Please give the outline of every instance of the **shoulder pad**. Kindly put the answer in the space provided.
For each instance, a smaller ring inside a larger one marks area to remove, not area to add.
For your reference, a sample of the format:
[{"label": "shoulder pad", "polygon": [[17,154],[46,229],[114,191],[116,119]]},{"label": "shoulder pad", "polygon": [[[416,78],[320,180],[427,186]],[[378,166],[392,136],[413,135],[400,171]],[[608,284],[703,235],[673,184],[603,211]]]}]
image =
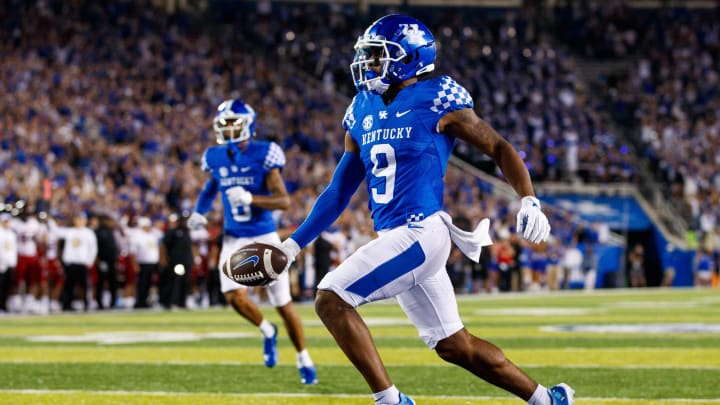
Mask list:
[{"label": "shoulder pad", "polygon": [[347,132],[354,127],[356,121],[354,115],[354,108],[356,101],[360,94],[356,94],[353,98],[352,102],[350,104],[347,108],[342,122],[342,126]]},{"label": "shoulder pad", "polygon": [[274,142],[270,142],[267,151],[264,161],[263,166],[265,170],[269,171],[275,168],[281,169],[285,166],[286,160],[284,153],[282,149],[279,145]]},{"label": "shoulder pad", "polygon": [[434,80],[431,86],[435,92],[435,96],[432,100],[432,104],[431,110],[439,114],[445,114],[449,112],[466,108],[473,108],[474,104],[472,98],[466,89],[448,76],[442,76]]}]

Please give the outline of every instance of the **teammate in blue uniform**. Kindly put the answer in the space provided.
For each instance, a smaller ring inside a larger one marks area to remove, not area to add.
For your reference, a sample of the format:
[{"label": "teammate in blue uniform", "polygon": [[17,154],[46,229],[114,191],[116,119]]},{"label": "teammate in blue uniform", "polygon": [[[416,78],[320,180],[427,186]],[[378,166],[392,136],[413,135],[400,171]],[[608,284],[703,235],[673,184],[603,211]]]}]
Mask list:
[{"label": "teammate in blue uniform", "polygon": [[[207,222],[204,216],[210,209],[217,193],[221,193],[224,209],[224,232],[219,264],[224,263],[231,253],[243,246],[253,242],[279,243],[280,239],[277,233],[271,210],[286,209],[289,204],[289,197],[281,175],[285,162],[285,156],[281,148],[275,143],[250,139],[255,133],[255,112],[251,107],[238,99],[224,101],[219,107],[213,125],[219,145],[208,148],[205,152],[202,161],[202,169],[211,175],[200,194],[194,211],[188,219],[188,225],[192,230],[204,226]],[[268,299],[282,317],[291,340],[297,351],[297,365],[303,385],[317,383],[316,370],[309,354],[305,347],[302,325],[291,299],[288,274],[286,270],[277,281],[267,286]],[[264,360],[266,366],[273,367],[277,362],[277,327],[265,319],[248,295],[247,287],[238,284],[220,271],[221,290],[227,300],[237,312],[259,328],[264,336]]]},{"label": "teammate in blue uniform", "polygon": [[335,221],[364,179],[370,199],[369,205],[378,237],[364,246],[321,280],[316,300],[317,313],[340,347],[363,376],[371,389],[376,404],[414,404],[394,386],[379,356],[368,329],[356,310],[360,305],[394,296],[417,329],[421,338],[443,359],[466,369],[481,378],[516,395],[534,405],[572,404],[574,392],[564,383],[548,389],[538,384],[504,356],[502,351],[491,343],[471,335],[461,322],[452,286],[445,268],[452,241],[467,255],[477,262],[481,246],[489,244],[488,220],[484,220],[473,232],[465,232],[454,226],[448,214],[443,212],[443,178],[455,138],[463,139],[494,159],[509,182],[523,199],[517,218],[517,231],[527,240],[540,244],[549,237],[550,226],[534,193],[528,172],[521,158],[509,143],[473,112],[473,99],[464,88],[447,76],[419,80],[434,69],[436,50],[433,34],[419,21],[409,16],[389,15],[374,22],[355,43],[356,56],[350,67],[358,93],[347,110],[342,123],[345,132],[345,152],[338,164],[329,185],[317,199],[306,220],[280,247],[292,258],[325,228]]}]

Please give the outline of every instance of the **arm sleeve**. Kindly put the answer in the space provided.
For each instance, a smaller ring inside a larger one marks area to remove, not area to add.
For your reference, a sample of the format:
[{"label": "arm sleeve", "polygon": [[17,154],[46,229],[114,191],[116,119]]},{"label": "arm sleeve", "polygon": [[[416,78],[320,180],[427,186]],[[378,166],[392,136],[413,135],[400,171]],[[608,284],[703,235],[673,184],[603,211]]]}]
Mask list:
[{"label": "arm sleeve", "polygon": [[209,178],[206,182],[198,197],[197,203],[196,204],[195,211],[203,215],[211,210],[212,203],[218,190],[218,182],[213,178]]},{"label": "arm sleeve", "polygon": [[290,237],[302,248],[313,240],[336,220],[349,203],[351,198],[365,177],[365,170],[358,153],[345,152],[336,168],[331,181],[327,188],[318,196],[307,218]]}]

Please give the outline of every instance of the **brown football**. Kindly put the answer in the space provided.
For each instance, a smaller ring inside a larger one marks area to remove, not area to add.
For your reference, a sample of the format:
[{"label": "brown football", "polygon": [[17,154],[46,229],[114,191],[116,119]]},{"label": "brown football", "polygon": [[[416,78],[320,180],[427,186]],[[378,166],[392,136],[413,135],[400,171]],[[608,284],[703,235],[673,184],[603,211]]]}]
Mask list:
[{"label": "brown football", "polygon": [[247,286],[263,286],[277,279],[288,263],[288,259],[284,253],[277,247],[264,243],[256,242],[244,246],[232,253],[221,267],[223,272],[231,279],[239,284]]}]

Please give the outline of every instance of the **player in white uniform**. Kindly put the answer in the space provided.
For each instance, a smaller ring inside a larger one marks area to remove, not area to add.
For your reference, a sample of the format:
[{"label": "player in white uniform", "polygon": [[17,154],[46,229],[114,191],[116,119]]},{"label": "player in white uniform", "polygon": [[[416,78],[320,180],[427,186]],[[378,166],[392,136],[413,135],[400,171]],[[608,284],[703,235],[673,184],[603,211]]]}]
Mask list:
[{"label": "player in white uniform", "polygon": [[50,300],[49,307],[49,312],[60,312],[61,307],[59,302],[64,282],[64,272],[58,253],[58,243],[60,238],[57,232],[58,227],[54,218],[48,218],[46,226],[47,228],[46,234],[45,253],[47,276],[47,282]]},{"label": "player in white uniform", "polygon": [[[280,243],[271,210],[288,208],[289,198],[281,173],[285,163],[285,155],[281,148],[273,142],[249,140],[255,133],[255,111],[239,99],[231,99],[221,103],[214,121],[214,128],[219,145],[208,148],[203,155],[202,168],[211,175],[198,198],[195,210],[188,220],[190,230],[206,225],[204,214],[209,211],[217,193],[221,192],[224,209],[224,235],[219,262],[220,266],[236,250],[252,242]],[[266,287],[270,303],[274,306],[282,318],[291,340],[297,352],[296,363],[302,384],[316,384],[318,380],[314,364],[305,346],[301,321],[292,303],[288,275],[285,271],[277,280]],[[274,367],[277,362],[277,327],[265,319],[248,294],[247,287],[238,284],[220,271],[221,289],[227,301],[237,312],[259,328],[264,337],[264,362],[267,367]]]},{"label": "player in white uniform", "polygon": [[[47,292],[42,283],[43,275],[41,252],[41,246],[45,237],[43,227],[32,212],[32,208],[19,201],[15,203],[19,210],[18,218],[11,222],[11,227],[18,237],[18,258],[15,270],[14,290],[18,292],[23,312],[46,313],[48,308],[47,302]],[[14,301],[19,298],[10,298]]]},{"label": "player in white uniform", "polygon": [[443,178],[455,138],[463,139],[494,159],[510,183],[522,198],[522,206],[517,216],[517,230],[524,238],[536,243],[546,241],[551,228],[534,194],[529,174],[520,156],[507,141],[474,113],[472,98],[464,88],[447,76],[419,80],[419,76],[434,70],[436,51],[433,35],[419,20],[401,15],[388,15],[373,23],[355,43],[356,56],[351,69],[358,92],[343,119],[345,133],[345,152],[337,166],[330,184],[318,198],[306,220],[280,247],[292,258],[340,215],[364,179],[367,187],[371,214],[378,237],[361,248],[321,281],[316,300],[316,311],[341,348],[364,377],[371,389],[376,404],[415,404],[393,385],[373,343],[369,330],[356,310],[359,305],[395,296],[423,339],[443,359],[466,369],[481,378],[516,395],[533,405],[574,404],[572,389],[564,383],[548,389],[537,383],[505,357],[498,347],[469,333],[463,326],[450,280],[445,268],[452,239],[465,254],[478,262],[481,246],[489,244],[488,221],[484,220],[473,233],[465,232],[452,225],[450,216],[443,212]]}]

